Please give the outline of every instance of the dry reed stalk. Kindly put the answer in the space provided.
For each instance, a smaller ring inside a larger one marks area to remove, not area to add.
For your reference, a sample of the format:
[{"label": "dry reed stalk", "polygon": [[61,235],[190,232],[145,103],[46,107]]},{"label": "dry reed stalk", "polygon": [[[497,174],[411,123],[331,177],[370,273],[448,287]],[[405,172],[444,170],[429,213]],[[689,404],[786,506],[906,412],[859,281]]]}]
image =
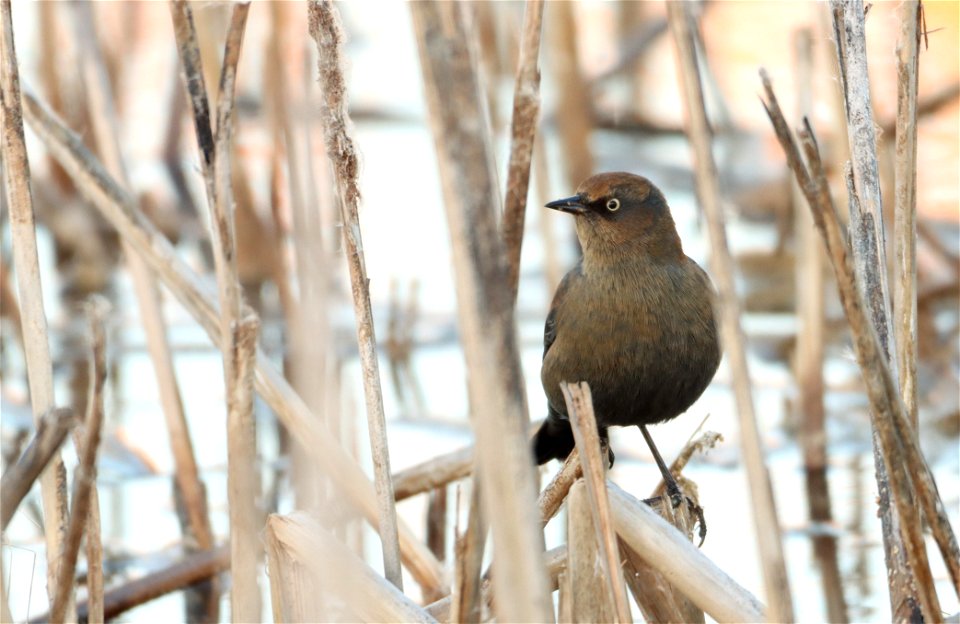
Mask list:
[{"label": "dry reed stalk", "polygon": [[717,171],[711,149],[711,132],[706,113],[694,42],[690,5],[683,3],[667,3],[668,19],[678,51],[682,87],[685,97],[688,137],[694,156],[697,196],[707,222],[710,242],[710,263],[719,294],[715,307],[718,314],[722,340],[732,375],[742,440],[742,446],[752,501],[752,509],[769,609],[768,618],[780,622],[793,621],[793,606],[782,548],[780,527],[755,414],[734,277],[734,268],[727,242]]},{"label": "dry reed stalk", "polygon": [[574,12],[578,4],[570,2],[550,3],[547,29],[550,52],[547,57],[558,88],[558,99],[556,103],[556,124],[559,132],[567,187],[574,188],[593,173],[594,164],[590,144],[593,117],[589,88],[580,68],[577,41],[577,28]]},{"label": "dry reed stalk", "polygon": [[88,516],[86,530],[85,553],[87,565],[86,581],[87,591],[87,624],[101,624],[105,623],[104,610],[104,576],[103,567],[104,557],[102,544],[101,517],[98,490],[94,487],[90,493],[90,511]]},{"label": "dry reed stalk", "polygon": [[610,500],[611,510],[618,534],[625,543],[701,609],[718,622],[758,622],[767,621],[764,615],[766,609],[754,596],[737,584],[704,555],[678,531],[646,505],[634,498],[609,481],[607,485]]},{"label": "dry reed stalk", "polygon": [[[209,549],[215,545],[207,511],[206,496],[200,478],[173,364],[173,359],[167,338],[159,288],[144,260],[124,241],[124,250],[141,314],[149,353],[152,361],[175,464],[176,482],[182,493],[192,533],[199,549]],[[109,79],[98,42],[91,5],[86,2],[73,5],[76,40],[81,49],[81,60],[92,127],[92,136],[105,167],[124,188],[132,190],[119,143],[119,126],[111,95]]]},{"label": "dry reed stalk", "polygon": [[271,515],[267,522],[267,529],[276,539],[280,547],[286,551],[287,558],[304,565],[316,580],[318,588],[327,596],[335,597],[343,603],[348,619],[373,622],[436,622],[429,613],[409,599],[394,585],[381,577],[310,516],[303,512],[295,512],[287,516]]},{"label": "dry reed stalk", "polygon": [[211,116],[192,11],[188,3],[177,0],[170,4],[185,85],[190,99],[210,214],[211,239],[220,301],[220,347],[222,355],[227,399],[228,490],[231,554],[231,618],[235,621],[257,621],[261,616],[260,593],[257,580],[259,514],[255,503],[259,492],[256,464],[256,441],[253,414],[253,372],[259,323],[255,315],[244,306],[237,271],[235,217],[232,182],[233,114],[236,73],[250,2],[241,2],[234,5],[226,37],[217,101],[215,127],[211,127]]},{"label": "dry reed stalk", "polygon": [[[23,131],[21,93],[12,21],[11,0],[0,0],[0,113],[0,126],[2,130],[2,161],[20,303],[26,365],[34,421],[38,424],[45,413],[54,407],[54,394],[51,363],[37,249],[33,204],[30,188],[30,171]],[[55,579],[66,523],[66,499],[65,484],[58,477],[64,470],[59,454],[55,451],[53,460],[40,476],[46,550],[48,592],[51,597],[56,587]]]},{"label": "dry reed stalk", "polygon": [[15,464],[8,466],[0,480],[0,530],[5,530],[21,502],[43,470],[48,465],[64,442],[69,432],[78,423],[73,410],[69,408],[52,408],[38,420],[35,433]]},{"label": "dry reed stalk", "polygon": [[316,589],[306,571],[306,564],[293,558],[290,551],[268,523],[264,535],[264,540],[268,563],[273,619],[274,623],[299,622],[306,622],[317,617],[320,609],[316,595]]},{"label": "dry reed stalk", "polygon": [[901,30],[896,49],[897,54],[898,84],[896,135],[894,249],[895,256],[894,269],[893,325],[900,382],[901,394],[913,427],[918,431],[917,382],[917,277],[916,254],[917,226],[916,184],[917,172],[917,104],[920,28],[920,14],[923,9],[919,0],[910,0],[900,5]]},{"label": "dry reed stalk", "polygon": [[469,476],[473,470],[474,460],[474,447],[469,446],[431,459],[406,469],[396,472],[393,476],[394,494],[397,501],[401,501],[421,493],[430,491],[449,483]]},{"label": "dry reed stalk", "polygon": [[535,142],[540,102],[539,92],[540,74],[538,60],[542,28],[543,0],[528,0],[525,4],[518,65],[516,76],[511,127],[511,144],[507,175],[507,184],[501,228],[507,255],[509,293],[515,303],[518,288],[525,215],[528,193],[532,158]]},{"label": "dry reed stalk", "polygon": [[454,584],[450,617],[450,622],[462,622],[473,624],[481,621],[483,605],[481,598],[481,569],[484,551],[484,544],[487,534],[487,524],[483,516],[480,490],[482,486],[475,477],[472,482],[466,529],[463,535],[457,539],[455,551],[455,561]]},{"label": "dry reed stalk", "polygon": [[693,624],[704,624],[704,612],[678,591],[656,570],[649,565],[621,539],[619,543],[624,569],[625,580],[646,622],[683,622]]},{"label": "dry reed stalk", "polygon": [[[92,354],[92,374],[90,378],[91,390],[88,395],[88,404],[83,426],[84,430],[82,436],[78,434],[76,438],[80,443],[77,447],[79,463],[74,473],[74,478],[69,523],[59,556],[59,566],[57,572],[57,583],[51,603],[50,618],[51,622],[63,622],[74,590],[74,577],[81,540],[88,524],[92,492],[96,491],[96,459],[99,447],[103,417],[103,391],[107,376],[105,322],[110,309],[105,299],[95,298],[89,303],[87,311],[90,326]],[[100,535],[87,538],[99,540]]]},{"label": "dry reed stalk", "polygon": [[364,389],[379,515],[379,532],[382,544],[385,577],[402,591],[401,560],[398,541],[397,519],[390,468],[388,441],[377,352],[376,337],[358,213],[361,198],[359,186],[359,161],[351,133],[343,65],[344,61],[343,44],[345,37],[338,9],[328,0],[311,0],[309,7],[310,34],[317,44],[319,81],[322,88],[325,103],[321,115],[325,131],[327,154],[333,165],[343,224],[341,228],[350,276]]},{"label": "dry reed stalk", "polygon": [[[622,572],[616,536],[612,523],[605,485],[606,467],[606,453],[601,451],[601,442],[593,409],[591,392],[586,382],[573,383],[561,383],[561,388],[567,408],[576,444],[580,452],[580,461],[586,487],[592,521],[590,525],[594,532],[595,545],[605,580],[603,584],[606,595],[608,612],[604,612],[604,622],[614,617],[618,622],[630,622],[631,618]],[[577,597],[580,593],[578,580],[574,578],[574,610],[585,615],[577,604]],[[581,517],[579,530],[587,528]],[[571,528],[571,538],[575,529]]]},{"label": "dry reed stalk", "polygon": [[[843,228],[831,198],[816,140],[808,120],[799,134],[808,165],[804,165],[797,145],[790,133],[777,102],[767,75],[761,72],[767,99],[764,104],[789,163],[803,189],[818,228],[825,241],[836,275],[841,298],[853,335],[855,348],[870,402],[872,426],[879,441],[882,461],[899,469],[891,471],[891,490],[898,514],[911,513],[913,499],[911,485],[919,498],[954,584],[955,591],[960,595],[960,551],[929,468],[924,460],[878,336],[870,319],[867,305],[862,296]],[[921,591],[921,607],[926,618],[939,617],[939,611],[931,611],[930,606],[937,603],[919,523],[904,523],[902,539],[896,548],[904,550],[917,581],[917,589]],[[852,180],[848,180],[848,191],[855,200]]]},{"label": "dry reed stalk", "polygon": [[493,208],[497,193],[490,149],[486,133],[475,64],[466,43],[469,39],[465,22],[465,7],[458,3],[421,2],[410,4],[420,55],[429,117],[438,158],[453,255],[461,333],[467,364],[471,419],[477,442],[478,469],[484,513],[491,523],[497,569],[493,579],[497,598],[494,610],[501,621],[545,621],[552,618],[552,606],[542,563],[543,538],[532,502],[536,496],[535,475],[528,446],[526,406],[511,301],[504,284],[507,272],[505,258]]},{"label": "dry reed stalk", "polygon": [[[885,237],[876,146],[876,135],[868,76],[865,37],[865,8],[861,0],[846,3],[830,2],[834,40],[842,93],[853,176],[852,192],[856,197],[849,197],[850,241],[862,299],[869,306],[870,316],[895,384],[899,376],[895,350],[885,247]],[[905,525],[918,524],[921,518],[913,507],[903,508],[907,515],[899,514],[900,506],[890,506],[890,457],[882,451],[875,428],[873,440],[879,503],[885,558],[889,576],[891,610],[895,618],[916,618],[918,601],[922,612],[929,613],[933,607],[928,590],[915,586],[915,575],[926,576],[926,572],[912,570],[908,548],[900,548],[901,535],[912,530]]]},{"label": "dry reed stalk", "polygon": [[[796,258],[796,296],[799,325],[795,368],[800,418],[800,440],[803,451],[806,489],[811,523],[815,525],[829,525],[833,520],[827,472],[827,439],[825,424],[823,363],[825,340],[824,262],[822,247],[810,212],[802,208],[803,194],[795,180],[792,185]],[[837,541],[834,536],[815,533],[811,536],[814,554],[819,567],[828,621],[840,624],[848,620],[837,554]],[[813,32],[809,29],[801,29],[795,35],[795,81],[797,96],[797,110],[802,117],[812,115],[813,69]]]},{"label": "dry reed stalk", "polygon": [[[626,619],[618,611],[620,607],[611,584],[613,576],[609,574],[609,564],[605,541],[597,538],[605,531],[596,525],[594,503],[589,494],[589,488],[584,479],[578,479],[570,489],[567,499],[567,532],[568,562],[566,572],[570,586],[569,601],[574,622],[630,622],[628,606]],[[621,586],[624,603],[626,603],[625,589]],[[615,568],[620,571],[620,565],[618,560]]]},{"label": "dry reed stalk", "polygon": [[[144,576],[107,590],[103,596],[103,611],[105,619],[112,619],[127,611],[159,597],[208,579],[230,568],[230,551],[228,545],[222,545],[210,550],[189,553],[174,563]],[[80,602],[77,609],[78,619],[83,621],[92,616],[87,602]],[[31,621],[46,621],[48,617],[42,616]]]},{"label": "dry reed stalk", "polygon": [[545,527],[548,522],[556,515],[574,482],[583,475],[579,451],[576,447],[568,456],[559,470],[540,494],[538,501],[538,507],[541,518],[541,527]]},{"label": "dry reed stalk", "polygon": [[[540,211],[537,219],[543,241],[544,255],[543,261],[546,284],[545,291],[549,298],[555,292],[564,274],[557,256],[557,247],[555,229],[555,224],[561,215],[554,214],[555,211]],[[550,182],[546,144],[542,133],[536,133],[533,160],[537,200],[538,204],[550,201]]]},{"label": "dry reed stalk", "polygon": [[[67,128],[33,96],[27,93],[24,97],[26,115],[36,134],[55,158],[64,165],[80,191],[145,259],[154,272],[207,333],[214,343],[220,344],[217,306],[196,275],[177,254],[169,242],[139,211],[132,197],[111,178],[74,133]],[[376,496],[372,485],[356,462],[318,422],[310,410],[266,356],[258,350],[255,387],[283,424],[299,442],[313,448],[320,467],[334,480],[343,496],[343,501],[359,510],[368,521],[375,525],[378,519]],[[401,553],[410,571],[421,585],[428,588],[442,587],[444,583],[440,565],[425,546],[415,538],[409,528],[400,523]]]}]

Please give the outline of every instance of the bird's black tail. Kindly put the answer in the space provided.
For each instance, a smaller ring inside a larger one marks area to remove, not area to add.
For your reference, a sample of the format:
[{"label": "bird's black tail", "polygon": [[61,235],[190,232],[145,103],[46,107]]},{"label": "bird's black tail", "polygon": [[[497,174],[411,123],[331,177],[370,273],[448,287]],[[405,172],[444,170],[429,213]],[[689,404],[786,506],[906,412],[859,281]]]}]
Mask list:
[{"label": "bird's black tail", "polygon": [[551,410],[549,415],[535,435],[533,441],[533,450],[538,465],[542,465],[552,459],[564,460],[574,448],[575,442],[570,423]]}]

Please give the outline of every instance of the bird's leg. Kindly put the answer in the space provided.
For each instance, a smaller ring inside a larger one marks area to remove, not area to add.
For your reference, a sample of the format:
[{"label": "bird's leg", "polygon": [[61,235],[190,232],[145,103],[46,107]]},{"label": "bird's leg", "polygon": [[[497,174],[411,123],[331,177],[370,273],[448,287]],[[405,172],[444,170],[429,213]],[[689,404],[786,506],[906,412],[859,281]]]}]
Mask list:
[{"label": "bird's leg", "polygon": [[654,442],[645,425],[641,424],[637,426],[639,427],[648,446],[652,453],[666,485],[666,490],[670,498],[673,508],[679,507],[683,499],[682,492],[660,454]]},{"label": "bird's leg", "polygon": [[706,534],[706,524],[702,508],[689,498],[684,496],[680,488],[656,447],[645,425],[641,424],[637,426],[639,427],[647,444],[651,451],[660,470],[666,485],[666,491],[670,498],[672,506],[675,510],[682,502],[685,497],[689,507],[698,520],[700,527],[700,546],[703,542]]}]

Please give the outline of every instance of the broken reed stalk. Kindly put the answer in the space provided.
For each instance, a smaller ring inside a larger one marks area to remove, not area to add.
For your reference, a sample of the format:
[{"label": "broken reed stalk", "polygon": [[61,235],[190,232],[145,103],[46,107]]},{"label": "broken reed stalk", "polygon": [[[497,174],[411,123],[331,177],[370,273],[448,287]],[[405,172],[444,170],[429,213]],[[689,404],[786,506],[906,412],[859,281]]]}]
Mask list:
[{"label": "broken reed stalk", "polygon": [[[170,243],[141,212],[131,196],[114,181],[76,135],[30,94],[26,92],[24,112],[34,131],[57,161],[66,169],[80,192],[120,234],[147,262],[150,268],[207,333],[213,343],[220,344],[218,307],[197,276],[178,255]],[[314,450],[319,465],[336,483],[345,503],[354,507],[375,527],[378,519],[376,497],[372,484],[354,460],[316,419],[314,415],[264,353],[258,350],[255,383],[256,390],[298,442]],[[402,522],[399,531],[401,553],[408,568],[418,583],[428,588],[444,587],[441,565]]]},{"label": "broken reed stalk", "polygon": [[900,5],[901,32],[896,47],[898,79],[896,131],[894,248],[893,323],[902,398],[914,429],[918,431],[917,380],[917,277],[916,254],[917,228],[917,104],[921,5],[920,0],[907,0]]},{"label": "broken reed stalk", "polygon": [[[83,425],[84,430],[82,436],[77,436],[81,443],[77,448],[79,463],[75,471],[68,527],[58,559],[57,582],[51,603],[50,620],[55,623],[65,621],[66,612],[74,589],[74,579],[80,544],[87,526],[92,494],[96,489],[96,459],[100,443],[103,418],[103,391],[107,376],[105,322],[110,309],[105,299],[95,297],[88,305],[87,313],[89,318],[92,354],[92,373],[90,377],[91,390],[89,394],[87,410]],[[100,535],[87,537],[99,541]]]},{"label": "broken reed stalk", "polygon": [[[605,579],[604,586],[610,610],[608,615],[623,623],[632,621],[621,566],[617,541],[611,518],[605,485],[606,465],[607,459],[601,449],[601,441],[593,408],[591,392],[586,382],[560,384],[566,405],[579,454],[586,489],[597,551]],[[573,579],[576,593],[578,583]],[[579,610],[575,599],[575,613]]]},{"label": "broken reed stalk", "polygon": [[344,62],[343,45],[345,37],[338,9],[328,0],[311,0],[308,6],[310,34],[317,44],[319,81],[322,88],[324,100],[321,116],[325,132],[327,154],[333,167],[343,224],[341,228],[349,270],[362,374],[379,515],[379,532],[382,545],[385,577],[402,591],[402,581],[396,512],[390,468],[389,453],[374,323],[358,213],[361,197],[359,186],[359,160],[349,128],[350,122],[343,66]]},{"label": "broken reed stalk", "polygon": [[[865,37],[865,8],[861,0],[843,3],[830,1],[835,46],[853,175],[849,205],[849,232],[854,264],[863,301],[868,305],[870,319],[877,334],[893,380],[897,384],[898,366],[894,350],[894,339],[885,245],[885,237],[876,146],[876,135],[869,83]],[[906,549],[898,546],[907,525],[921,523],[916,509],[905,507],[906,517],[899,513],[900,507],[890,505],[890,468],[897,465],[889,463],[890,457],[881,450],[876,429],[873,436],[875,471],[885,557],[889,578],[891,609],[894,619],[916,619],[918,601],[924,613],[930,613],[934,604],[921,596],[926,590],[914,586],[914,575],[926,576],[927,572],[911,570],[911,562]]]},{"label": "broken reed stalk", "polygon": [[540,102],[539,92],[540,74],[538,60],[542,30],[543,0],[527,0],[525,5],[515,86],[511,127],[511,144],[507,175],[507,184],[501,228],[507,256],[508,276],[508,286],[511,298],[515,303],[518,288],[526,206],[527,202],[532,158],[537,128]]},{"label": "broken reed stalk", "polygon": [[[801,434],[800,440],[803,451],[806,489],[811,524],[817,526],[828,525],[833,522],[827,467],[827,436],[825,428],[824,385],[823,367],[825,338],[825,298],[824,267],[822,245],[810,212],[803,207],[803,192],[794,180],[791,186],[793,208],[796,257],[796,287],[795,298],[799,323],[795,369]],[[815,530],[811,536],[814,555],[818,563],[828,622],[840,624],[848,621],[837,551],[837,538]],[[813,72],[813,34],[811,28],[797,30],[795,37],[795,87],[797,95],[797,110],[801,116],[812,116]]]},{"label": "broken reed stalk", "polygon": [[[281,566],[292,560],[304,566],[315,581],[316,588],[337,601],[346,611],[340,615],[348,620],[376,622],[437,622],[430,614],[407,597],[393,584],[384,579],[345,546],[331,533],[305,512],[295,512],[285,516],[273,514],[267,519],[267,530],[285,555],[280,561]],[[330,619],[336,613],[316,613],[312,619]]]},{"label": "broken reed stalk", "polygon": [[[195,552],[187,554],[170,565],[108,590],[103,594],[103,614],[106,619],[112,619],[129,610],[162,596],[208,579],[230,568],[230,546],[225,544],[209,550]],[[87,602],[80,602],[77,607],[78,620],[93,622],[92,606]],[[30,622],[48,620],[45,615]]]},{"label": "broken reed stalk", "polygon": [[481,570],[488,527],[483,516],[480,491],[481,485],[478,479],[474,478],[472,482],[466,529],[462,536],[458,536],[455,549],[455,559],[454,584],[449,622],[464,622],[472,624],[482,621],[484,603],[481,599]]},{"label": "broken reed stalk", "polygon": [[684,622],[690,624],[705,624],[704,612],[678,591],[658,572],[650,566],[620,538],[619,542],[624,569],[624,576],[628,586],[646,622]]},{"label": "broken reed stalk", "polygon": [[178,0],[170,4],[186,88],[190,99],[210,214],[211,239],[220,301],[220,348],[222,353],[227,401],[228,489],[231,554],[231,617],[236,621],[257,621],[261,616],[260,593],[257,580],[259,514],[256,505],[259,492],[256,464],[256,441],[253,414],[253,369],[259,325],[258,319],[243,303],[237,270],[235,220],[231,168],[233,133],[233,111],[236,73],[250,2],[242,2],[234,5],[225,43],[216,110],[216,126],[211,128],[210,109],[203,74],[199,47],[190,5]]},{"label": "broken reed stalk", "polygon": [[[206,494],[201,482],[167,337],[165,321],[162,313],[160,291],[148,267],[127,241],[123,241],[125,255],[132,278],[144,328],[148,349],[153,365],[175,465],[176,481],[184,501],[194,539],[199,549],[209,549],[215,545],[207,511]],[[119,125],[111,97],[111,90],[95,27],[92,6],[88,3],[77,3],[72,5],[77,44],[81,47],[81,60],[94,142],[106,168],[125,189],[132,190],[119,143]]]},{"label": "broken reed stalk", "polygon": [[574,482],[583,475],[582,466],[579,450],[574,448],[564,462],[559,470],[540,494],[538,501],[538,508],[540,512],[542,529],[557,514]]},{"label": "broken reed stalk", "polygon": [[419,51],[431,127],[438,160],[452,248],[461,334],[467,363],[471,421],[476,435],[479,476],[484,513],[491,523],[496,569],[493,578],[496,597],[495,612],[500,621],[546,621],[554,618],[542,560],[543,537],[537,512],[531,505],[536,496],[535,472],[531,460],[526,429],[528,420],[511,299],[505,286],[507,272],[504,252],[491,199],[498,197],[489,140],[486,134],[476,66],[469,49],[464,4],[429,1],[410,4]]},{"label": "broken reed stalk", "polygon": [[64,442],[71,429],[78,423],[72,408],[52,408],[39,419],[33,436],[16,463],[7,468],[0,479],[0,531],[5,530],[21,502],[44,469],[48,465]]},{"label": "broken reed stalk", "polygon": [[[951,577],[956,592],[960,597],[960,550],[937,490],[933,476],[924,459],[875,329],[868,316],[867,305],[863,299],[844,231],[832,200],[812,127],[806,119],[799,136],[806,158],[806,165],[782,115],[768,77],[762,69],[761,76],[767,98],[764,104],[788,161],[804,192],[818,228],[823,237],[836,274],[840,296],[854,339],[854,345],[871,406],[871,420],[884,462],[899,469],[892,471],[891,491],[898,513],[908,512],[912,506],[911,485],[919,498]],[[928,608],[936,599],[919,523],[904,524],[901,542],[913,569],[921,595],[925,618],[930,618]],[[939,617],[940,611],[934,611],[930,622]]]},{"label": "broken reed stalk", "polygon": [[[598,535],[602,530],[595,523],[595,513],[590,509],[594,506],[583,478],[572,485],[567,498],[567,538],[568,560],[566,574],[569,580],[569,593],[567,598],[574,622],[626,622],[618,612],[610,582],[612,577],[607,573],[608,565],[603,564],[608,558],[604,542],[598,539]],[[626,601],[625,589],[620,589]],[[621,565],[617,562],[618,571]]]},{"label": "broken reed stalk", "polygon": [[[12,20],[11,0],[0,0],[0,112],[2,161],[19,298],[27,375],[34,421],[38,425],[43,415],[55,406],[51,363],[37,249],[33,203],[30,188],[30,171],[23,131],[21,94]],[[54,458],[40,476],[46,550],[48,594],[52,596],[55,586],[55,577],[66,524],[66,498],[63,462],[55,451]]]},{"label": "broken reed stalk", "polygon": [[768,619],[787,623],[794,619],[794,612],[781,541],[781,532],[768,471],[764,462],[763,450],[755,414],[734,276],[734,268],[727,242],[717,171],[712,152],[710,126],[707,118],[693,35],[694,26],[689,4],[670,1],[667,5],[669,23],[678,51],[680,74],[686,110],[688,136],[693,154],[697,196],[707,222],[710,242],[710,261],[713,277],[717,284],[718,296],[715,307],[720,326],[722,341],[732,375],[742,440],[742,447],[752,502],[752,509],[769,610]]},{"label": "broken reed stalk", "polygon": [[647,506],[608,480],[607,485],[612,514],[618,535],[632,549],[702,610],[718,622],[766,622],[765,608],[754,596],[735,582],[702,553],[683,534]]}]

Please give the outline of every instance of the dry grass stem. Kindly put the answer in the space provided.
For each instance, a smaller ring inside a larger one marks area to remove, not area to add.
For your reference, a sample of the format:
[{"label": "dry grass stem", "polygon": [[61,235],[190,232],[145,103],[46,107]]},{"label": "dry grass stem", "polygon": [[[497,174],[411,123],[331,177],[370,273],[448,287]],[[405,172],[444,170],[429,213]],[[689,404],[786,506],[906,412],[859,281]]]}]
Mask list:
[{"label": "dry grass stem", "polygon": [[765,622],[765,608],[754,596],[737,584],[694,546],[689,540],[642,502],[634,498],[612,483],[608,482],[611,510],[618,534],[626,544],[700,608],[718,622]]},{"label": "dry grass stem", "polygon": [[508,276],[508,286],[511,296],[515,302],[518,287],[525,215],[529,185],[531,165],[537,128],[540,102],[539,92],[540,74],[538,60],[542,30],[543,0],[528,0],[525,4],[518,65],[515,84],[511,130],[511,146],[507,174],[507,186],[501,227],[507,256]]},{"label": "dry grass stem", "polygon": [[[12,21],[12,8],[10,0],[0,0],[0,123],[2,127],[2,162],[20,304],[20,313],[30,398],[35,424],[55,405],[51,363],[37,249],[33,202],[30,189],[30,171],[23,131],[21,95]],[[66,523],[66,494],[56,476],[65,470],[57,453],[40,478],[46,548],[48,593],[52,596],[55,586],[55,576]]]},{"label": "dry grass stem", "polygon": [[[781,112],[768,77],[761,73],[767,97],[765,106],[788,161],[803,189],[818,228],[825,241],[836,275],[841,298],[854,338],[854,344],[870,403],[873,428],[880,442],[882,461],[891,466],[906,467],[890,471],[892,497],[898,513],[910,515],[912,509],[911,484],[916,492],[957,591],[960,596],[960,551],[929,468],[924,460],[878,336],[870,319],[859,289],[845,234],[832,200],[813,132],[807,121],[799,136],[807,161],[805,165]],[[930,610],[937,602],[919,523],[903,523],[901,544],[916,580],[924,615],[932,621],[939,616],[939,610]]]},{"label": "dry grass stem", "polygon": [[70,431],[77,423],[73,410],[69,408],[53,408],[39,420],[34,435],[16,463],[5,470],[0,481],[0,530],[5,530],[21,502],[28,492],[34,482],[49,463],[62,445]]},{"label": "dry grass stem", "polygon": [[[592,398],[588,384],[584,382],[574,383],[560,383],[579,454],[588,500],[597,552],[605,580],[603,584],[607,594],[608,605],[612,610],[606,614],[620,622],[631,622],[631,617],[620,563],[619,550],[610,512],[605,485],[606,465],[605,449],[601,449],[601,442],[593,409]],[[576,598],[579,592],[577,579],[574,579],[574,603],[575,614],[580,609]]]},{"label": "dry grass stem", "polygon": [[895,344],[902,397],[914,429],[918,429],[917,386],[917,277],[916,254],[917,228],[917,103],[921,4],[919,0],[909,0],[900,5],[901,29],[896,49],[897,55],[898,85],[896,132],[894,250],[893,321]]},{"label": "dry grass stem", "polygon": [[[25,94],[25,113],[35,132],[51,153],[68,171],[80,191],[144,258],[154,272],[208,334],[215,344],[220,344],[218,308],[201,283],[198,277],[179,257],[169,242],[139,211],[131,196],[116,184],[73,132],[68,129],[30,94]],[[343,496],[343,501],[359,510],[367,520],[376,526],[378,516],[376,498],[372,484],[355,461],[318,422],[307,406],[264,354],[258,350],[255,387],[291,434],[301,443],[313,449],[319,465],[334,480]],[[444,587],[440,564],[404,524],[400,524],[401,553],[410,571],[420,584],[429,588]]]},{"label": "dry grass stem", "polygon": [[[144,328],[145,335],[158,386],[161,404],[166,422],[175,464],[176,480],[184,500],[192,533],[199,549],[209,549],[215,545],[209,519],[204,488],[200,480],[196,461],[173,364],[173,360],[166,334],[159,288],[144,260],[124,241],[124,252],[131,274]],[[109,80],[96,35],[92,5],[85,3],[73,4],[76,40],[81,47],[81,59],[85,80],[84,92],[87,97],[93,131],[92,136],[106,168],[125,189],[132,191],[119,144],[118,122],[112,100]],[[92,604],[91,615],[95,615],[97,604]]]},{"label": "dry grass stem", "polygon": [[431,459],[406,469],[394,473],[393,478],[394,495],[397,501],[401,501],[421,493],[428,492],[451,482],[459,480],[469,476],[473,470],[474,462],[474,448],[470,446]]},{"label": "dry grass stem", "polygon": [[693,26],[689,5],[682,3],[667,3],[668,19],[678,50],[682,89],[685,95],[688,138],[693,151],[697,196],[707,222],[710,242],[710,263],[719,294],[715,308],[719,319],[722,341],[732,376],[742,438],[742,446],[752,501],[752,508],[769,609],[768,618],[780,622],[793,621],[793,606],[782,548],[780,528],[768,472],[764,461],[762,445],[755,415],[734,276],[734,268],[728,247],[717,172],[711,149],[711,130],[707,119],[693,36]]},{"label": "dry grass stem", "polygon": [[[271,515],[267,522],[267,529],[287,552],[289,557],[305,566],[316,580],[318,589],[323,590],[325,599],[335,597],[342,605],[347,619],[372,622],[435,622],[434,618],[404,595],[395,585],[386,581],[311,517],[303,512],[296,512],[287,516]],[[335,615],[331,613],[317,614],[329,619]]]},{"label": "dry grass stem", "polygon": [[[88,516],[93,493],[96,489],[96,458],[98,452],[104,415],[103,402],[103,391],[107,376],[105,322],[110,309],[105,299],[94,299],[88,306],[91,335],[92,359],[91,390],[88,396],[88,405],[83,427],[83,434],[75,437],[81,442],[77,447],[79,463],[75,471],[69,521],[59,558],[59,566],[57,572],[57,583],[52,601],[50,616],[51,622],[63,622],[74,590],[74,578],[80,545],[85,530],[88,526]],[[99,535],[93,539],[99,540]]]},{"label": "dry grass stem", "polygon": [[363,249],[358,211],[360,202],[359,177],[359,160],[349,128],[348,102],[343,67],[343,45],[345,37],[338,10],[330,0],[311,0],[309,7],[310,32],[317,44],[319,81],[322,88],[325,104],[321,115],[325,131],[327,154],[333,166],[341,211],[343,240],[349,269],[359,347],[379,515],[379,530],[383,551],[384,572],[387,579],[402,591],[401,560],[398,541],[397,519],[390,468],[389,453],[374,323]]},{"label": "dry grass stem", "polygon": [[491,524],[497,566],[493,579],[496,596],[495,611],[500,621],[545,621],[554,617],[542,561],[543,539],[537,511],[533,507],[537,488],[526,434],[527,416],[511,300],[504,285],[507,273],[504,253],[491,198],[498,197],[488,136],[479,120],[484,116],[476,66],[466,42],[470,40],[462,3],[428,2],[411,3],[431,128],[438,159],[453,256],[461,335],[467,363],[471,421],[476,435],[479,477],[482,484],[483,509]]}]

